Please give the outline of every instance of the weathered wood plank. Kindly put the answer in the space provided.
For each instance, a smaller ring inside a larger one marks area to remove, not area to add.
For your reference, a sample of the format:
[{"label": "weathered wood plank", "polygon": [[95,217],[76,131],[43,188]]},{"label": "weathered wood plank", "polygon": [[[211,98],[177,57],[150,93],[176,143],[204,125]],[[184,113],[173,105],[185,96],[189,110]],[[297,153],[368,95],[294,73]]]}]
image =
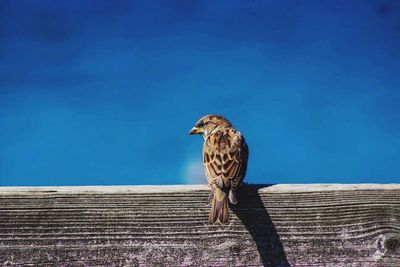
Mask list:
[{"label": "weathered wood plank", "polygon": [[400,184],[387,185],[285,185],[265,186],[253,185],[243,187],[239,193],[237,207],[232,207],[229,226],[214,226],[208,224],[207,189],[203,186],[126,186],[104,187],[0,187],[0,265],[5,266],[156,266],[354,266],[400,266]]}]

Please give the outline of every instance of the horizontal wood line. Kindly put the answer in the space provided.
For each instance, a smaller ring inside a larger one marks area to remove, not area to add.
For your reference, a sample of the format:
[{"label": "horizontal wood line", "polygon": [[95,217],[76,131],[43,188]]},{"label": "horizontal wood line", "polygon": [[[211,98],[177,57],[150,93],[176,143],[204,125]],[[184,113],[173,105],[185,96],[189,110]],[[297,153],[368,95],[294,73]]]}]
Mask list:
[{"label": "horizontal wood line", "polygon": [[[194,223],[188,222],[182,221],[184,222],[177,222],[175,226],[170,224],[164,226],[146,225],[140,224],[142,223],[131,222],[128,224],[137,225],[139,226],[117,226],[120,224],[117,222],[113,222],[110,224],[114,226],[105,227],[101,224],[85,224],[79,221],[79,224],[85,225],[81,227],[77,226],[63,226],[62,230],[69,229],[114,229],[119,229],[117,228],[126,229],[155,229],[176,228],[180,229],[184,226],[181,225],[189,225],[194,228],[198,228],[211,227],[209,228],[221,227],[221,226],[205,224],[198,225],[197,221]],[[370,218],[364,218],[364,221],[357,220],[358,222],[354,224],[354,217],[350,220],[344,220],[334,224],[330,225],[319,225],[316,227],[325,228],[335,228],[356,227],[360,227],[368,225],[379,224],[398,224],[392,221],[388,218],[377,219],[374,217],[372,221]],[[291,227],[302,228],[312,227],[315,230],[315,221],[291,221],[286,223],[279,223],[278,227],[283,229],[287,227],[287,228]],[[15,227],[15,223],[13,224],[9,224],[13,227],[4,228],[3,226],[1,230],[18,231],[30,231],[28,230],[37,231],[48,231],[61,228],[57,227],[58,228],[50,227]],[[224,227],[245,227],[241,224],[232,224],[234,225],[222,226]]]},{"label": "horizontal wood line", "polygon": [[[171,202],[165,201],[161,202],[157,201],[118,201],[118,199],[114,199],[111,201],[78,201],[74,202],[62,201],[57,202],[41,201],[13,202],[4,202],[0,203],[2,208],[6,208],[11,205],[16,206],[49,206],[62,205],[85,206],[97,206],[101,204],[113,205],[130,206],[134,205],[145,206],[165,206],[202,205],[207,204],[207,199],[202,200],[180,201],[179,200]],[[267,201],[263,201],[263,205],[268,207],[283,206],[295,206],[293,207],[302,206],[299,204],[306,204],[310,206],[314,206],[316,204],[321,205],[321,203],[327,203],[323,205],[359,204],[373,203],[382,204],[396,204],[400,203],[400,199],[395,199],[388,199],[374,200],[370,199],[360,200],[340,200],[336,199],[331,201],[323,201],[325,202],[317,201],[307,201],[299,200],[298,203],[292,202]],[[240,205],[259,203],[258,200],[252,199],[248,201],[241,201]]]},{"label": "horizontal wood line", "polygon": [[[201,233],[185,233],[184,237],[178,233],[171,233],[148,235],[121,234],[122,236],[114,235],[116,234],[108,235],[100,235],[89,237],[80,235],[79,237],[63,236],[51,237],[43,238],[45,237],[18,238],[5,238],[0,241],[2,246],[21,243],[23,244],[32,241],[36,244],[39,242],[50,242],[57,241],[56,242],[79,241],[79,243],[89,243],[103,240],[109,242],[123,240],[129,242],[140,242],[140,240],[163,240],[166,242],[173,240],[200,240],[225,238],[229,239],[240,238],[242,243],[244,239],[248,240],[252,240],[250,235],[243,236],[243,232],[211,232],[205,235],[202,231]],[[303,233],[299,234],[295,233],[282,233],[280,237],[284,240],[287,238],[293,239],[294,238],[298,241],[321,242],[321,240],[327,241],[330,240],[341,241],[360,239],[370,238],[377,235],[385,233],[394,233],[399,234],[400,232],[398,228],[396,232],[389,228],[385,228],[383,227],[379,229],[371,229],[370,231],[356,232],[359,235],[356,235],[345,237],[332,233]]]},{"label": "horizontal wood line", "polygon": [[[83,224],[87,223],[92,224],[142,224],[147,222],[150,224],[158,224],[168,222],[175,222],[180,223],[185,221],[187,222],[191,221],[200,223],[203,222],[207,222],[207,213],[203,216],[196,216],[178,217],[172,216],[160,218],[161,217],[147,218],[126,218],[122,220],[120,219],[115,220],[99,218],[87,219],[81,218],[83,219],[76,220],[76,218],[68,218],[63,219],[57,218],[48,219],[44,221],[38,221],[32,220],[13,222],[14,221],[7,222],[1,221],[0,225],[5,226],[9,225],[13,226],[18,225],[31,225],[33,224],[37,225],[58,224],[63,225]],[[330,218],[317,218],[304,216],[303,219],[299,219],[299,216],[285,220],[284,217],[280,220],[276,218],[272,217],[273,222],[277,225],[280,225],[281,223],[290,221],[292,225],[296,225],[298,223],[317,223],[321,225],[325,223],[336,224],[350,221],[350,222],[366,220],[370,218],[375,219],[377,214],[370,214],[370,216],[354,217],[356,216],[333,216]],[[239,219],[232,215],[232,219],[239,221]],[[396,216],[392,217],[400,219],[400,214]],[[74,221],[69,220],[74,219]]]},{"label": "horizontal wood line", "polygon": [[[123,201],[115,198],[108,200],[98,200],[94,199],[89,201],[86,199],[78,199],[75,201],[60,201],[62,200],[55,201],[41,200],[43,199],[32,201],[4,201],[0,203],[4,207],[11,205],[30,205],[34,206],[41,205],[55,205],[59,204],[78,205],[106,204],[137,205],[159,205],[200,204],[207,203],[207,198],[202,199],[196,198],[184,200],[178,199],[177,198],[173,201],[149,199],[133,200],[125,200]],[[393,203],[395,204],[400,202],[400,197],[391,197],[375,199],[373,198],[357,198],[353,197],[352,199],[347,199],[337,198],[329,200],[325,200],[317,199],[313,201],[300,199],[290,201],[278,200],[270,201],[272,200],[260,198],[242,199],[239,203],[243,205],[247,203],[258,203],[261,201],[265,205],[273,205],[278,203],[285,205],[290,204],[290,205],[302,203],[311,204],[323,204],[330,205],[352,203],[352,204],[375,203]]]},{"label": "horizontal wood line", "polygon": [[[199,205],[178,205],[174,206],[168,205],[163,206],[159,205],[108,205],[77,206],[67,205],[41,206],[9,206],[6,208],[0,208],[0,217],[6,215],[14,214],[27,215],[26,211],[32,214],[46,214],[50,212],[66,213],[74,213],[78,212],[92,214],[103,214],[112,213],[119,214],[142,212],[157,212],[174,211],[178,212],[187,211],[195,211],[199,210],[204,211],[210,209],[210,205],[205,204]],[[350,203],[346,204],[324,205],[282,206],[267,206],[261,207],[257,205],[236,206],[230,205],[230,210],[241,212],[247,212],[266,211],[273,213],[282,211],[289,212],[299,212],[308,213],[323,212],[338,211],[345,212],[357,210],[369,210],[380,209],[400,211],[400,204],[392,203]]]},{"label": "horizontal wood line", "polygon": [[[52,216],[63,217],[85,217],[90,216],[96,218],[133,218],[146,216],[159,217],[165,214],[173,216],[175,215],[186,214],[190,216],[202,215],[208,213],[210,208],[197,209],[160,210],[128,210],[125,212],[107,209],[107,210],[102,209],[86,211],[79,209],[58,209],[52,209],[37,211],[31,211],[27,210],[25,213],[19,212],[9,211],[5,214],[0,212],[0,218],[8,217],[6,218],[43,218],[48,219]],[[343,209],[339,210],[333,209],[321,210],[317,212],[306,209],[289,209],[291,210],[282,209],[278,211],[268,210],[267,208],[268,213],[271,217],[288,216],[303,216],[301,217],[328,216],[332,215],[343,216],[374,213],[391,214],[400,214],[400,207],[391,207],[370,206],[368,207],[359,207],[359,209]],[[238,213],[259,216],[266,213],[264,209],[251,209],[245,210],[239,209]],[[230,212],[234,215],[234,211]]]},{"label": "horizontal wood line", "polygon": [[[88,263],[91,267],[92,265],[99,266],[105,266],[103,267],[110,266],[103,263],[110,262],[110,259],[114,264],[112,265],[113,267],[115,263],[119,263],[120,261],[124,262],[123,266],[130,266],[125,264],[131,262],[125,258],[121,258],[120,256],[113,256],[109,258],[103,258],[99,257],[98,259],[84,259],[79,260],[73,259],[67,261],[59,260],[51,262],[52,261],[32,261],[35,263],[26,263],[22,261],[21,263],[10,263],[6,266],[42,266],[46,264],[50,264],[50,266],[54,266],[55,262],[58,266],[61,264],[66,264],[66,266],[71,266],[71,264],[78,266],[84,265],[86,267]],[[214,259],[225,263],[217,264],[213,264],[212,267],[225,267],[227,262],[229,262],[229,254],[225,257],[218,257]],[[136,262],[141,266],[148,266],[146,259],[141,258]],[[188,266],[187,264],[183,265],[173,265],[171,263],[167,266],[176,267]],[[258,266],[260,265],[246,265],[247,267]],[[163,266],[162,263],[158,263]],[[248,252],[244,255],[249,254]],[[119,266],[120,264],[115,265]],[[253,254],[255,253],[250,253]]]},{"label": "horizontal wood line", "polygon": [[[53,223],[81,223],[86,222],[95,223],[97,222],[102,223],[107,222],[111,223],[118,222],[157,222],[167,221],[171,220],[174,221],[197,220],[197,219],[207,217],[208,213],[202,214],[183,214],[185,215],[175,214],[163,216],[136,216],[128,217],[130,216],[122,217],[97,217],[79,216],[77,217],[57,216],[57,218],[19,218],[17,217],[4,219],[0,221],[0,225],[20,224],[22,225],[26,223],[46,223],[44,222]],[[369,213],[362,213],[346,214],[338,216],[333,215],[327,216],[304,216],[300,214],[285,217],[281,214],[278,216],[270,216],[270,218],[274,223],[279,224],[283,223],[290,224],[297,223],[317,223],[322,224],[331,222],[334,223],[352,221],[359,221],[372,219],[376,219],[376,217],[381,217],[395,222],[400,220],[400,214],[398,213],[388,214],[384,212],[373,212]],[[247,218],[253,218],[254,216],[256,222],[263,222],[267,220],[267,218],[259,217],[255,215],[252,215]],[[235,214],[231,214],[231,218],[237,221],[241,221]]]},{"label": "horizontal wood line", "polygon": [[[332,266],[342,266],[342,264],[347,264],[344,266],[377,266],[376,261],[363,260],[353,262],[348,260],[338,261],[337,260],[321,262],[311,263],[305,264],[301,264],[302,267],[309,267]],[[84,265],[84,266],[88,265],[91,266],[93,265],[101,267],[105,267],[108,265],[104,265],[105,259],[98,259],[77,260],[69,261],[56,261],[57,265],[62,264],[70,265],[67,263],[73,263],[79,266]],[[42,262],[40,261],[33,264],[22,262],[22,263],[6,265],[9,266],[42,266],[47,265],[52,266],[55,262],[46,261]],[[212,267],[227,267],[226,263],[229,258],[227,257],[224,263],[217,264],[213,263]],[[141,260],[136,263],[140,266],[147,266],[148,264],[146,260]],[[113,256],[112,261],[117,263],[121,261],[126,262],[128,261],[126,259],[122,260],[122,258],[114,258]],[[385,262],[385,267],[398,267],[398,263],[391,264]],[[167,265],[173,267],[184,267],[190,265],[184,264],[180,264],[176,265]],[[259,267],[259,264],[246,264],[246,267]],[[224,258],[217,257],[216,260],[222,261]],[[363,265],[354,265],[358,263],[363,263]],[[228,265],[231,266],[236,266],[234,265]],[[243,266],[242,264],[238,266]],[[378,265],[379,266],[383,265]]]},{"label": "horizontal wood line", "polygon": [[[63,195],[75,195],[79,194],[86,195],[140,195],[179,194],[208,193],[210,189],[201,185],[183,185],[165,186],[161,185],[157,186],[130,186],[118,186],[119,188],[112,186],[97,186],[97,188],[81,187],[70,187],[66,186],[56,187],[48,187],[47,189],[43,187],[13,187],[15,188],[5,187],[2,188],[1,195],[32,195],[36,194],[45,195],[52,195],[56,194]],[[309,195],[327,193],[332,193],[336,194],[341,192],[349,194],[359,192],[381,192],[385,191],[392,192],[400,189],[399,184],[377,184],[361,185],[365,188],[359,188],[360,184],[356,185],[348,184],[312,184],[300,185],[305,190],[300,190],[299,185],[285,185],[286,184],[268,186],[247,184],[242,186],[241,190],[245,193],[257,191],[261,194],[287,194],[291,195],[302,194]],[[353,187],[358,185],[358,188]]]},{"label": "horizontal wood line", "polygon": [[[120,202],[114,199],[113,201],[97,202],[96,201],[90,202],[39,202],[35,203],[31,202],[18,203],[14,202],[4,203],[0,203],[1,209],[6,209],[10,206],[17,207],[23,206],[34,207],[41,207],[45,206],[52,207],[59,205],[63,206],[67,205],[78,206],[85,206],[89,207],[94,206],[98,206],[104,204],[112,206],[185,206],[199,205],[200,206],[207,205],[207,200],[193,201],[183,201],[167,202],[165,201],[161,203],[156,201],[138,202],[130,201],[132,202]],[[311,207],[316,206],[325,206],[350,205],[379,204],[391,204],[396,205],[400,203],[400,199],[395,199],[391,199],[373,200],[374,199],[362,200],[348,200],[350,201],[343,200],[321,201],[310,202],[299,200],[291,202],[267,201],[263,201],[262,204],[266,207],[302,207],[304,204]],[[238,204],[241,206],[251,206],[255,204],[259,205],[259,202],[253,199],[247,202],[242,201]]]},{"label": "horizontal wood line", "polygon": [[[186,220],[173,220],[151,221],[143,221],[137,222],[133,221],[120,221],[122,222],[114,221],[115,222],[107,221],[102,222],[88,221],[83,221],[67,222],[63,224],[62,222],[31,222],[17,223],[13,224],[11,223],[7,224],[3,223],[1,225],[2,229],[13,228],[17,226],[23,229],[23,227],[29,227],[36,226],[39,230],[41,226],[42,227],[48,227],[52,226],[56,227],[71,226],[88,226],[92,225],[101,227],[106,226],[119,226],[117,225],[126,226],[141,226],[145,227],[158,226],[171,227],[174,225],[186,225],[190,226],[197,225],[201,226],[208,223],[207,217],[206,219],[194,220],[196,219]],[[279,229],[283,227],[306,227],[305,225],[312,228],[312,227],[331,228],[335,225],[338,227],[345,227],[346,223],[350,222],[354,222],[354,220],[339,221],[327,222],[325,224],[315,220],[315,221],[308,220],[306,221],[295,221],[290,224],[286,223],[282,225],[280,222],[276,222],[275,227]],[[234,218],[232,218],[230,223],[239,224],[240,222]],[[256,222],[255,225],[259,225],[261,226],[263,222]],[[388,224],[396,225],[396,222],[388,222]],[[302,226],[300,226],[296,223],[302,223]],[[362,221],[367,221],[367,219],[363,219]]]},{"label": "horizontal wood line", "polygon": [[[217,234],[219,235],[205,236],[201,236],[191,235],[187,237],[173,236],[160,236],[144,237],[136,236],[135,238],[127,237],[108,237],[106,236],[94,238],[87,238],[83,239],[66,237],[61,239],[42,238],[28,239],[13,239],[5,241],[1,240],[0,245],[1,247],[6,246],[33,245],[52,245],[58,247],[69,246],[77,243],[88,246],[93,245],[126,244],[130,244],[134,243],[138,245],[145,245],[149,243],[161,242],[162,244],[166,244],[169,242],[176,244],[176,242],[196,242],[200,241],[205,242],[224,242],[224,240],[234,240],[244,242],[251,242],[252,238],[248,235],[244,236],[240,234]],[[311,246],[317,246],[323,243],[330,242],[337,242],[342,244],[348,242],[353,242],[359,240],[369,240],[383,234],[398,234],[400,233],[388,230],[379,230],[374,232],[343,238],[337,235],[330,236],[318,235],[313,237],[311,236],[294,236],[290,234],[281,235],[280,239],[284,242],[286,242],[296,238],[299,244],[302,243],[306,243]]]},{"label": "horizontal wood line", "polygon": [[[308,259],[306,259],[307,264],[301,264],[301,267],[311,267],[332,266],[362,266],[364,267],[369,266],[374,267],[378,266],[391,267],[398,267],[398,263],[395,265],[391,265],[390,263],[386,263],[382,266],[382,262],[378,262],[373,260],[365,259],[367,258],[361,256],[359,260],[348,260],[348,259],[329,261],[316,261]],[[346,265],[341,265],[344,264]]]},{"label": "horizontal wood line", "polygon": [[[187,223],[183,222],[175,225],[167,225],[163,226],[135,224],[138,226],[121,226],[117,223],[113,226],[102,226],[100,223],[99,226],[93,226],[94,224],[84,224],[82,227],[76,226],[50,227],[24,227],[24,228],[12,226],[14,227],[1,227],[0,236],[11,235],[11,236],[19,234],[19,232],[28,232],[30,231],[36,234],[40,233],[41,231],[48,232],[60,232],[64,233],[70,231],[72,234],[74,229],[76,232],[85,231],[89,229],[106,231],[104,230],[114,230],[118,229],[133,230],[137,230],[150,229],[154,230],[177,229],[182,230],[185,224],[190,225],[191,229],[202,229],[206,228],[215,229],[221,228],[221,226],[217,226],[205,224],[199,225],[200,224]],[[275,226],[280,230],[291,229],[296,229],[296,230],[312,228],[313,230],[318,229],[336,229],[334,228],[344,229],[352,227],[365,227],[377,224],[384,226],[396,226],[396,222],[390,222],[383,220],[374,220],[372,221],[368,220],[364,222],[356,223],[347,223],[328,225],[320,225],[316,226],[313,222],[312,224],[300,221],[293,224]],[[233,225],[223,226],[230,230],[235,229],[246,229],[242,224]],[[13,231],[10,233],[6,233],[6,231]]]},{"label": "horizontal wood line", "polygon": [[[47,201],[52,200],[56,201],[81,200],[86,200],[90,201],[97,200],[113,200],[118,199],[122,200],[137,201],[149,200],[153,199],[158,201],[163,200],[169,201],[199,199],[207,199],[209,195],[210,191],[203,194],[196,194],[190,193],[170,195],[168,194],[126,195],[122,196],[114,194],[106,195],[101,194],[99,195],[85,195],[77,194],[65,195],[55,194],[51,196],[45,195],[24,195],[22,196],[10,195],[6,197],[0,194],[0,202],[7,201],[25,201],[40,200]],[[287,201],[290,199],[297,199],[314,201],[319,199],[323,200],[344,199],[353,199],[357,198],[366,199],[371,199],[375,198],[380,199],[385,199],[391,196],[397,199],[399,198],[397,190],[392,192],[386,191],[378,192],[366,191],[363,193],[357,193],[355,192],[347,194],[344,192],[337,192],[337,194],[327,193],[315,195],[306,194],[302,195],[290,194],[257,194],[257,197],[253,194],[242,194],[239,190],[239,194],[242,199],[250,199],[259,198],[267,200],[280,200]],[[0,192],[1,194],[1,187]]]},{"label": "horizontal wood line", "polygon": [[[383,207],[387,209],[400,210],[400,204],[384,203],[362,203],[364,204],[332,205],[310,206],[304,205],[301,207],[286,207],[280,206],[272,207],[268,206],[264,209],[257,209],[261,211],[266,209],[272,213],[276,210],[289,212],[292,211],[298,211],[312,213],[316,210],[323,212],[326,211],[339,211],[363,209],[371,209]],[[68,205],[63,206],[58,204],[58,206],[48,207],[50,206],[42,207],[38,207],[34,206],[30,207],[15,207],[9,206],[9,207],[0,209],[0,215],[5,213],[22,211],[20,212],[29,211],[33,212],[38,211],[84,211],[88,210],[92,211],[114,210],[119,209],[118,213],[126,210],[134,212],[146,211],[145,207],[137,207],[136,205],[128,206],[124,205],[116,206],[105,205],[101,206],[87,206],[77,207],[79,206],[72,207]],[[153,207],[147,211],[159,211],[166,212],[164,211],[195,210],[205,210],[210,208],[209,206],[189,207]],[[240,208],[239,211],[244,211],[249,210],[255,211],[255,208],[248,207],[247,209]]]},{"label": "horizontal wood line", "polygon": [[[138,243],[142,241],[146,242],[150,240],[154,240],[165,241],[164,243],[170,241],[180,240],[184,241],[193,240],[199,240],[214,239],[218,240],[219,238],[234,239],[243,235],[241,234],[229,233],[215,234],[215,233],[211,236],[205,236],[193,235],[189,237],[181,236],[162,236],[156,235],[151,237],[147,236],[135,236],[133,239],[131,236],[123,237],[119,237],[112,235],[106,236],[102,236],[90,239],[79,237],[73,238],[75,237],[67,237],[60,239],[59,237],[55,238],[44,238],[36,237],[32,239],[6,239],[0,240],[1,246],[6,245],[11,242],[17,243],[22,241],[23,242],[33,241],[36,243],[42,241],[58,241],[61,246],[61,242],[72,241],[82,243],[93,241],[100,241],[102,240],[110,242],[114,240],[121,240],[129,242],[133,242],[133,241]],[[52,244],[57,244],[57,242],[52,242]]]},{"label": "horizontal wood line", "polygon": [[[57,249],[61,247],[63,249],[60,251],[72,251],[84,249],[85,250],[114,250],[112,249],[119,250],[142,250],[154,248],[160,248],[183,249],[190,249],[197,248],[199,244],[181,243],[177,244],[173,243],[162,244],[164,243],[149,244],[145,247],[140,243],[136,244],[132,243],[133,244],[109,244],[93,245],[81,244],[54,246],[53,244],[49,245],[38,245],[33,248],[36,250],[46,250],[48,249],[53,250]],[[0,247],[0,251],[5,249],[26,250],[31,250],[33,246],[29,245],[17,245],[19,246],[7,245],[9,246]]]},{"label": "horizontal wood line", "polygon": [[[225,229],[227,230],[211,231],[212,230],[204,231],[197,231],[153,232],[112,232],[108,233],[100,232],[90,232],[68,233],[56,233],[24,234],[20,233],[10,234],[0,234],[1,242],[11,241],[18,241],[22,240],[25,241],[40,238],[51,237],[63,239],[73,236],[77,236],[97,239],[101,237],[103,238],[121,236],[135,238],[141,236],[152,238],[154,236],[169,236],[182,235],[188,238],[194,235],[204,235],[204,236],[217,234],[226,234],[237,235],[250,234],[245,230],[241,230]],[[322,231],[320,229],[313,231],[308,231],[304,232],[297,228],[295,232],[289,231],[282,231],[280,235],[291,235],[292,237],[323,236],[340,236],[345,239],[350,236],[360,234],[365,234],[382,230],[392,230],[400,233],[400,227],[398,227],[387,225],[383,225],[379,226],[369,227],[363,229],[340,231]]]},{"label": "horizontal wood line", "polygon": [[[0,237],[2,237],[1,242],[10,241],[17,241],[24,240],[24,241],[40,239],[68,239],[74,236],[81,237],[77,239],[79,239],[83,237],[95,239],[108,237],[113,238],[115,237],[120,238],[120,236],[125,236],[124,238],[128,239],[133,239],[137,237],[148,237],[150,238],[154,236],[187,236],[187,237],[200,235],[209,236],[216,234],[239,235],[248,234],[248,232],[244,230],[239,231],[237,230],[228,230],[210,231],[212,230],[204,231],[182,231],[182,228],[181,231],[173,232],[114,232],[110,233],[94,232],[68,233],[44,233],[36,235],[24,234],[7,235],[1,234]],[[12,238],[6,237],[8,236],[12,236]]]},{"label": "horizontal wood line", "polygon": [[[154,193],[144,194],[126,194],[122,195],[118,194],[83,194],[79,193],[73,194],[66,194],[55,193],[51,195],[31,194],[21,194],[23,195],[13,194],[7,195],[1,194],[1,187],[0,190],[0,201],[8,199],[13,200],[22,200],[45,199],[43,200],[58,199],[62,200],[69,199],[86,199],[90,200],[97,199],[147,199],[151,198],[159,200],[164,199],[179,199],[184,198],[188,199],[199,198],[207,198],[210,192],[211,191],[199,192],[191,192],[170,194],[166,193],[152,194]],[[367,191],[341,191],[329,192],[307,193],[258,193],[257,195],[262,198],[269,199],[289,199],[293,198],[310,199],[340,198],[354,199],[355,197],[368,198],[378,197],[379,198],[386,198],[391,195],[398,198],[398,190]],[[239,190],[240,196],[244,198],[254,198],[254,193],[247,193]]]},{"label": "horizontal wood line", "polygon": [[[93,208],[89,209],[73,208],[58,208],[34,210],[30,209],[26,210],[9,210],[0,212],[0,218],[4,216],[13,216],[28,217],[41,216],[45,217],[51,214],[59,216],[77,215],[82,216],[82,215],[91,216],[97,215],[102,216],[109,216],[111,215],[117,217],[123,214],[133,215],[138,214],[144,214],[181,213],[205,213],[209,211],[211,207],[185,207],[187,208],[155,209],[129,209],[125,210],[110,208]],[[263,213],[267,210],[269,214],[282,214],[280,213],[295,214],[313,215],[320,214],[339,213],[350,213],[371,211],[372,212],[379,211],[396,212],[400,212],[400,206],[376,205],[367,205],[363,206],[335,208],[330,207],[317,210],[318,214],[314,209],[308,208],[292,208],[270,209],[256,208],[240,209],[236,208],[233,210],[245,214],[258,214]]]},{"label": "horizontal wood line", "polygon": [[[208,201],[188,202],[183,202],[169,203],[165,202],[161,203],[153,202],[155,203],[125,203],[116,201],[118,202],[110,202],[104,203],[100,202],[86,203],[37,203],[38,204],[31,203],[15,204],[17,203],[4,204],[0,204],[0,212],[11,210],[42,209],[113,209],[117,208],[138,210],[146,208],[162,209],[163,208],[175,208],[179,209],[186,208],[204,208],[209,207]],[[375,201],[371,200],[369,201],[348,201],[320,202],[309,203],[300,201],[295,203],[294,202],[290,203],[268,202],[260,203],[255,201],[247,202],[242,202],[237,205],[230,205],[231,207],[235,207],[242,209],[255,208],[253,207],[272,209],[307,209],[314,208],[312,209],[329,208],[341,208],[346,207],[351,208],[355,206],[381,206],[398,207],[400,204],[400,200],[396,201]]]},{"label": "horizontal wood line", "polygon": [[[306,242],[306,241],[320,243],[320,242],[333,241],[341,242],[342,243],[350,241],[363,240],[367,239],[369,240],[383,234],[394,234],[398,235],[400,232],[398,231],[394,231],[391,229],[381,229],[383,230],[379,230],[353,236],[349,236],[343,237],[341,236],[337,237],[321,236],[321,238],[315,238],[311,235],[308,237],[304,238],[300,236],[301,237],[296,237],[296,241],[299,243]],[[280,234],[281,241],[282,240],[286,240],[286,238],[291,241],[293,240],[292,235]]]},{"label": "horizontal wood line", "polygon": [[[55,207],[51,208],[23,209],[16,209],[0,210],[0,216],[7,216],[15,214],[17,216],[43,215],[50,214],[72,214],[76,215],[76,212],[80,212],[80,214],[86,214],[90,215],[101,214],[125,214],[130,213],[135,214],[139,212],[146,213],[173,211],[179,212],[184,211],[206,211],[210,209],[210,206],[195,207],[187,206],[189,207],[164,208],[156,207],[152,209],[143,209],[139,207],[122,209],[119,207],[106,207]],[[319,212],[337,212],[339,209],[341,213],[359,211],[377,210],[400,211],[400,205],[384,205],[380,204],[376,205],[372,204],[367,204],[363,205],[353,206],[328,207],[322,208],[318,210],[318,207],[312,208],[309,207],[305,208],[298,207],[262,208],[246,207],[248,208],[230,208],[243,213],[251,213],[259,211],[263,212],[266,210],[272,214],[278,210],[280,214],[282,211],[287,212],[304,213],[315,214],[315,208]]]},{"label": "horizontal wood line", "polygon": [[[206,231],[191,231],[169,232],[165,232],[161,234],[178,234],[184,235],[191,234],[200,234],[223,233],[249,233],[245,230],[233,230],[230,226],[229,228],[209,229]],[[394,225],[389,223],[385,223],[378,226],[376,225],[371,226],[353,230],[348,229],[344,232],[339,232],[342,234],[350,234],[374,231],[378,229],[391,229],[400,231],[400,227]],[[321,227],[314,227],[312,231],[302,232],[298,230],[301,228],[287,227],[279,227],[280,231],[281,230],[289,229],[296,232],[287,232],[281,231],[282,234],[291,234],[295,233],[295,235],[323,234],[329,235],[330,234],[337,234],[338,232],[329,231],[323,232]],[[138,233],[126,232],[114,232],[111,234],[116,235],[128,234],[131,235],[145,235],[160,234],[159,232],[154,233],[152,232],[143,232]],[[72,235],[77,234],[81,235],[86,233],[43,233],[39,235],[45,236]],[[30,234],[17,233],[11,234],[4,234],[0,233],[0,236],[11,236],[14,238],[20,236],[30,236]],[[98,232],[87,232],[87,234],[92,235],[97,234],[101,235],[104,233]]]}]

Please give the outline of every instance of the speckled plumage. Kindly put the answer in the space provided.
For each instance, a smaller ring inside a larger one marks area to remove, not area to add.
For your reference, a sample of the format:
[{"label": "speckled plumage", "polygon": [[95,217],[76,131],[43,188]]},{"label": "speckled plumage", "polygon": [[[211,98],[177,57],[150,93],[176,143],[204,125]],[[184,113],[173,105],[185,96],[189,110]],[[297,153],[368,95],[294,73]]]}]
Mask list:
[{"label": "speckled plumage", "polygon": [[194,126],[190,134],[200,134],[204,137],[203,154],[203,161],[208,184],[211,189],[210,199],[211,207],[209,219],[211,224],[219,223],[223,224],[227,223],[229,217],[228,198],[232,205],[237,203],[236,196],[237,189],[243,180],[246,173],[248,156],[248,147],[242,134],[234,128],[228,120],[219,115],[208,115],[201,118]]}]

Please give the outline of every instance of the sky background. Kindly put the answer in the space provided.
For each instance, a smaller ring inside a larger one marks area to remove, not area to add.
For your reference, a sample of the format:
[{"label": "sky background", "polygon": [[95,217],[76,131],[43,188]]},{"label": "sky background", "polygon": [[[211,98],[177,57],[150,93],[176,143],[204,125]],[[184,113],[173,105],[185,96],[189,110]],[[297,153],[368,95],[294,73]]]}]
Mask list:
[{"label": "sky background", "polygon": [[391,183],[400,181],[400,1],[348,0],[322,1],[189,1],[185,0],[157,1],[83,1],[79,0],[57,1],[7,1],[0,1],[0,185],[84,185],[205,183],[201,160],[202,137],[188,135],[188,131],[201,116],[211,113],[224,114],[245,136],[251,150],[246,181],[252,183]]}]

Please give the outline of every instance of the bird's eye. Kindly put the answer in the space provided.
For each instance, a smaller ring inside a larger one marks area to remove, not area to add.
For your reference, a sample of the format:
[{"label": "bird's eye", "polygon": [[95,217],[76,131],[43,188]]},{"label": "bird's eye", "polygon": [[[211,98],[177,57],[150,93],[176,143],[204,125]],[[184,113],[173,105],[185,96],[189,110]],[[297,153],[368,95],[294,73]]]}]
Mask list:
[{"label": "bird's eye", "polygon": [[199,128],[203,127],[205,124],[204,122],[200,122],[198,125]]}]

